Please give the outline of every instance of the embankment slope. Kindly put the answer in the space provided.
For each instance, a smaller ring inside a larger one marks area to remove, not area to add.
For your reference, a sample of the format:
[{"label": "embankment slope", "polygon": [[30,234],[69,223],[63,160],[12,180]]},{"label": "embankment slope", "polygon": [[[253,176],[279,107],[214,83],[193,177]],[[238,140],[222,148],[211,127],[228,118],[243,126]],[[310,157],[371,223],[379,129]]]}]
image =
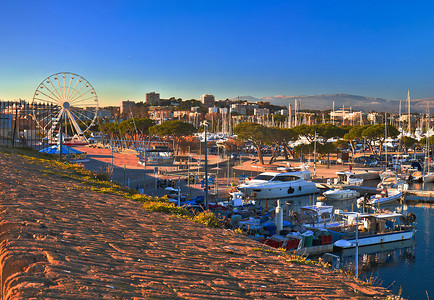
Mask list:
[{"label": "embankment slope", "polygon": [[286,262],[277,252],[254,251],[262,245],[242,236],[220,229],[212,229],[173,216],[145,211],[139,203],[117,196],[92,192],[77,181],[58,174],[49,174],[38,165],[16,155],[0,153],[0,286],[2,299],[27,299],[31,298],[58,299],[86,298],[91,299],[133,298],[242,299],[261,298],[265,299],[292,298],[344,299],[351,298],[385,298],[389,292],[382,288],[361,285],[343,275],[323,268]]}]

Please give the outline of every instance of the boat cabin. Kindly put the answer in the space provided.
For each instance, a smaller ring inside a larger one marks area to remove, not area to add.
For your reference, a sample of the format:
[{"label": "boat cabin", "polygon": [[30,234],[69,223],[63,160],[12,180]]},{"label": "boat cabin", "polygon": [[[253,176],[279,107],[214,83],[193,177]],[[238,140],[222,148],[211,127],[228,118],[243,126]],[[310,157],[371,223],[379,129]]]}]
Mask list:
[{"label": "boat cabin", "polygon": [[338,177],[336,178],[334,183],[337,184],[357,185],[358,186],[362,184],[363,183],[363,179],[359,178],[357,178],[355,174],[353,172],[347,171],[343,171],[341,172],[336,172],[336,173]]},{"label": "boat cabin", "polygon": [[258,180],[272,182],[276,182],[278,181],[283,182],[287,182],[302,179],[300,176],[292,174],[284,173],[279,173],[265,172],[267,173],[262,173],[252,179],[254,180]]}]

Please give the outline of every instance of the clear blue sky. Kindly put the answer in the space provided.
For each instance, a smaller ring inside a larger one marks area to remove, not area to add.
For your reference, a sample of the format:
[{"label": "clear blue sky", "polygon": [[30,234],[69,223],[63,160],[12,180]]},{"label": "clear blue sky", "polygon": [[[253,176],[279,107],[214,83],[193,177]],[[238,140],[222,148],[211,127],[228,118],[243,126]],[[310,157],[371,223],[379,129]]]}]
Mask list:
[{"label": "clear blue sky", "polygon": [[40,1],[0,0],[0,99],[11,100],[20,98],[31,100],[34,90],[44,78],[54,73],[65,71],[81,74],[95,87],[102,106],[116,104],[121,100],[143,101],[147,91],[158,91],[164,99],[173,96],[185,99],[198,98],[205,93],[214,94],[218,100],[247,94],[257,97],[277,95],[299,95],[333,93],[345,93],[393,99],[405,99],[409,88],[413,98],[434,97],[434,4],[429,1],[289,1],[222,0],[180,1],[162,0],[76,1],[48,0]]}]

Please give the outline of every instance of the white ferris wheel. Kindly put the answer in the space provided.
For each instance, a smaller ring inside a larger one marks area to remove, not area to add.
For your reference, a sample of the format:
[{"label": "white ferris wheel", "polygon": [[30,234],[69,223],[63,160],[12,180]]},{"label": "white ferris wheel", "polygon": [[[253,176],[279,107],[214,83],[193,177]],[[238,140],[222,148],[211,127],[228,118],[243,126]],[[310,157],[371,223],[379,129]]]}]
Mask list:
[{"label": "white ferris wheel", "polygon": [[[52,75],[43,80],[38,86],[34,94],[32,103],[35,119],[39,128],[43,130],[46,138],[50,141],[57,140],[59,134],[62,127],[62,133],[65,139],[69,139],[77,143],[87,143],[88,141],[85,134],[91,127],[95,125],[98,114],[98,99],[95,91],[93,87],[86,79],[79,75],[67,72],[60,72]],[[44,109],[39,108],[44,107]]]}]

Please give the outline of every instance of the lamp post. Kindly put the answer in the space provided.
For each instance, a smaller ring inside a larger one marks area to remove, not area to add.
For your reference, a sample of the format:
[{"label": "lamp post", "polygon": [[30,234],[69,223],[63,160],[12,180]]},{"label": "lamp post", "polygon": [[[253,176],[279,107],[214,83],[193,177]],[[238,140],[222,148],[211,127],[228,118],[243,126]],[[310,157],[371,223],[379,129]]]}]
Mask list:
[{"label": "lamp post", "polygon": [[317,134],[315,130],[314,146],[314,172],[313,177],[316,178],[316,150]]},{"label": "lamp post", "polygon": [[216,195],[216,199],[218,199],[218,179],[219,163],[219,147],[217,147],[217,163],[216,174],[216,178],[215,187],[216,187],[215,191]]},{"label": "lamp post", "polygon": [[358,276],[358,244],[358,227],[359,213],[357,213],[356,216],[356,246],[355,253],[355,277],[357,280]]},{"label": "lamp post", "polygon": [[205,205],[205,209],[207,210],[209,209],[208,194],[208,166],[207,147],[207,133],[209,125],[209,123],[205,121],[203,122],[204,130],[205,152],[205,193],[204,197]]},{"label": "lamp post", "polygon": [[62,159],[63,145],[63,133],[62,118],[63,112],[59,117],[60,126],[59,137],[59,141],[60,159]]},{"label": "lamp post", "polygon": [[190,180],[190,154],[191,148],[192,147],[188,146],[188,159],[187,163],[188,175],[188,183],[189,197],[191,197],[191,193]]}]

